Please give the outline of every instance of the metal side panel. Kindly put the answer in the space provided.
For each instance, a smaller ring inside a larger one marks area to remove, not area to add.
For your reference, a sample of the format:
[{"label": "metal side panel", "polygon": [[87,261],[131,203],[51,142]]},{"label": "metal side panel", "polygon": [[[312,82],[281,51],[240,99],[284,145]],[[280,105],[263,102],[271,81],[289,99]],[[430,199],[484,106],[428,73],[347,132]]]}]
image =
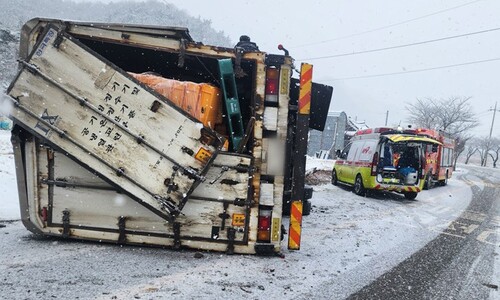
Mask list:
[{"label": "metal side panel", "polygon": [[165,219],[170,220],[182,209],[192,191],[204,178],[209,166],[220,150],[222,143],[217,134],[177,108],[167,100],[128,76],[127,74],[68,36],[49,26],[47,30],[12,84],[7,91],[16,106],[11,115],[17,123],[49,142],[128,193],[137,201]]},{"label": "metal side panel", "polygon": [[[119,219],[124,218],[123,231],[128,236],[132,234],[140,236],[144,243],[154,245],[169,245],[170,242],[160,241],[156,237],[163,237],[172,240],[176,239],[173,224],[167,222],[126,195],[116,190],[104,181],[82,167],[63,154],[44,147],[38,147],[37,160],[39,178],[38,197],[35,201],[33,197],[30,203],[43,202],[49,197],[49,219],[47,223],[47,230],[54,232],[63,227],[63,220],[66,212],[69,217],[70,237],[76,238],[93,239],[98,235],[103,240],[107,240],[95,232],[105,233],[110,232],[119,233],[120,229]],[[251,219],[256,219],[249,216],[248,203],[237,203],[233,200],[215,199],[211,196],[201,197],[189,199],[181,214],[174,220],[180,227],[178,238],[181,244],[196,248],[194,241],[206,241],[201,249],[219,250],[225,248],[219,244],[228,245],[230,241],[228,234],[229,230],[234,230],[234,237],[231,242],[241,246],[248,244],[248,233]],[[249,156],[229,154],[221,154],[225,163],[233,168],[237,167],[240,173],[248,169],[243,165],[250,162]],[[206,181],[224,180],[220,175],[208,173]],[[117,236],[109,236],[110,241],[117,241]],[[248,182],[248,172],[243,179]],[[52,181],[43,180],[47,175]],[[247,187],[244,193],[249,193]],[[255,220],[252,226],[256,226]],[[124,242],[133,241],[128,239]]]}]

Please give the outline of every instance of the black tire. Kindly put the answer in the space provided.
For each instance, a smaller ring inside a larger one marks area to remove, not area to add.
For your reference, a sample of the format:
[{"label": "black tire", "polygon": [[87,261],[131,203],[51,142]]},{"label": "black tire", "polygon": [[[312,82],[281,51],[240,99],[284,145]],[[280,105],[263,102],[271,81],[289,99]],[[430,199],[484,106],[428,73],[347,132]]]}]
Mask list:
[{"label": "black tire", "polygon": [[413,200],[417,197],[418,193],[416,192],[405,192],[404,195],[405,198],[409,200]]},{"label": "black tire", "polygon": [[332,172],[331,183],[334,185],[338,185],[338,179],[336,174],[336,170],[334,168]]},{"label": "black tire", "polygon": [[311,205],[312,207],[311,201],[307,200],[306,199],[303,203],[303,209],[302,214],[303,216],[307,216],[310,215],[311,211]]},{"label": "black tire", "polygon": [[447,170],[446,175],[446,177],[444,181],[444,184],[442,185],[446,186],[448,183],[448,176],[449,174]]},{"label": "black tire", "polygon": [[445,177],[445,179],[440,181],[439,184],[440,182],[440,186],[446,186],[448,182],[448,172],[447,170]]},{"label": "black tire", "polygon": [[353,192],[357,195],[364,196],[366,193],[366,189],[364,188],[363,181],[361,175],[358,174],[355,180],[354,186],[353,188]]},{"label": "black tire", "polygon": [[427,174],[425,178],[424,188],[422,189],[427,190],[429,190],[434,187],[433,186],[432,174],[430,172],[428,173]]}]

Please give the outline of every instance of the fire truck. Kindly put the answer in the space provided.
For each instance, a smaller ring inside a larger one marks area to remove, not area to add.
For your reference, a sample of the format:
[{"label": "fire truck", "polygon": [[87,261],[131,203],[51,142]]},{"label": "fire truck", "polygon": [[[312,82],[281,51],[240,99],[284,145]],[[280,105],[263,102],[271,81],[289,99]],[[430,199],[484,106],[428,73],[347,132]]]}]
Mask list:
[{"label": "fire truck", "polygon": [[422,136],[426,136],[439,142],[439,144],[428,144],[425,149],[425,172],[426,176],[424,189],[431,189],[435,184],[442,186],[446,185],[448,180],[452,176],[455,146],[456,143],[454,138],[448,133],[441,131],[423,128],[417,128],[415,131],[416,134]]}]

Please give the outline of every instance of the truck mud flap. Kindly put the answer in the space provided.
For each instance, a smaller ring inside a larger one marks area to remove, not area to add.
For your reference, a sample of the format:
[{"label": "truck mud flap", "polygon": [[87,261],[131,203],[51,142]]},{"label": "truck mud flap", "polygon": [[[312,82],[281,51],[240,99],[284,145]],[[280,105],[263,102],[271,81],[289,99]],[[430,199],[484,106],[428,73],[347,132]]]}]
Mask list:
[{"label": "truck mud flap", "polygon": [[178,215],[196,186],[205,179],[205,175],[224,142],[217,134],[175,106],[168,100],[132,78],[125,72],[98,55],[70,36],[49,25],[27,60],[20,62],[21,69],[7,91],[15,107],[10,115],[16,123],[81,164],[104,178],[113,185],[129,194],[137,201],[164,219],[171,221]]}]

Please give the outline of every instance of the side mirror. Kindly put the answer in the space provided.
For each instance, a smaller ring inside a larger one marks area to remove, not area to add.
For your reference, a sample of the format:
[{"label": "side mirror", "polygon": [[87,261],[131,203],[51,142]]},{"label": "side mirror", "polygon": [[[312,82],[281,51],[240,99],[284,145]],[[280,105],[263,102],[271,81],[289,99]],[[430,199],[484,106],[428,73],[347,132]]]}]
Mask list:
[{"label": "side mirror", "polygon": [[438,146],[434,144],[433,146],[432,144],[432,152],[434,153],[438,151]]}]

